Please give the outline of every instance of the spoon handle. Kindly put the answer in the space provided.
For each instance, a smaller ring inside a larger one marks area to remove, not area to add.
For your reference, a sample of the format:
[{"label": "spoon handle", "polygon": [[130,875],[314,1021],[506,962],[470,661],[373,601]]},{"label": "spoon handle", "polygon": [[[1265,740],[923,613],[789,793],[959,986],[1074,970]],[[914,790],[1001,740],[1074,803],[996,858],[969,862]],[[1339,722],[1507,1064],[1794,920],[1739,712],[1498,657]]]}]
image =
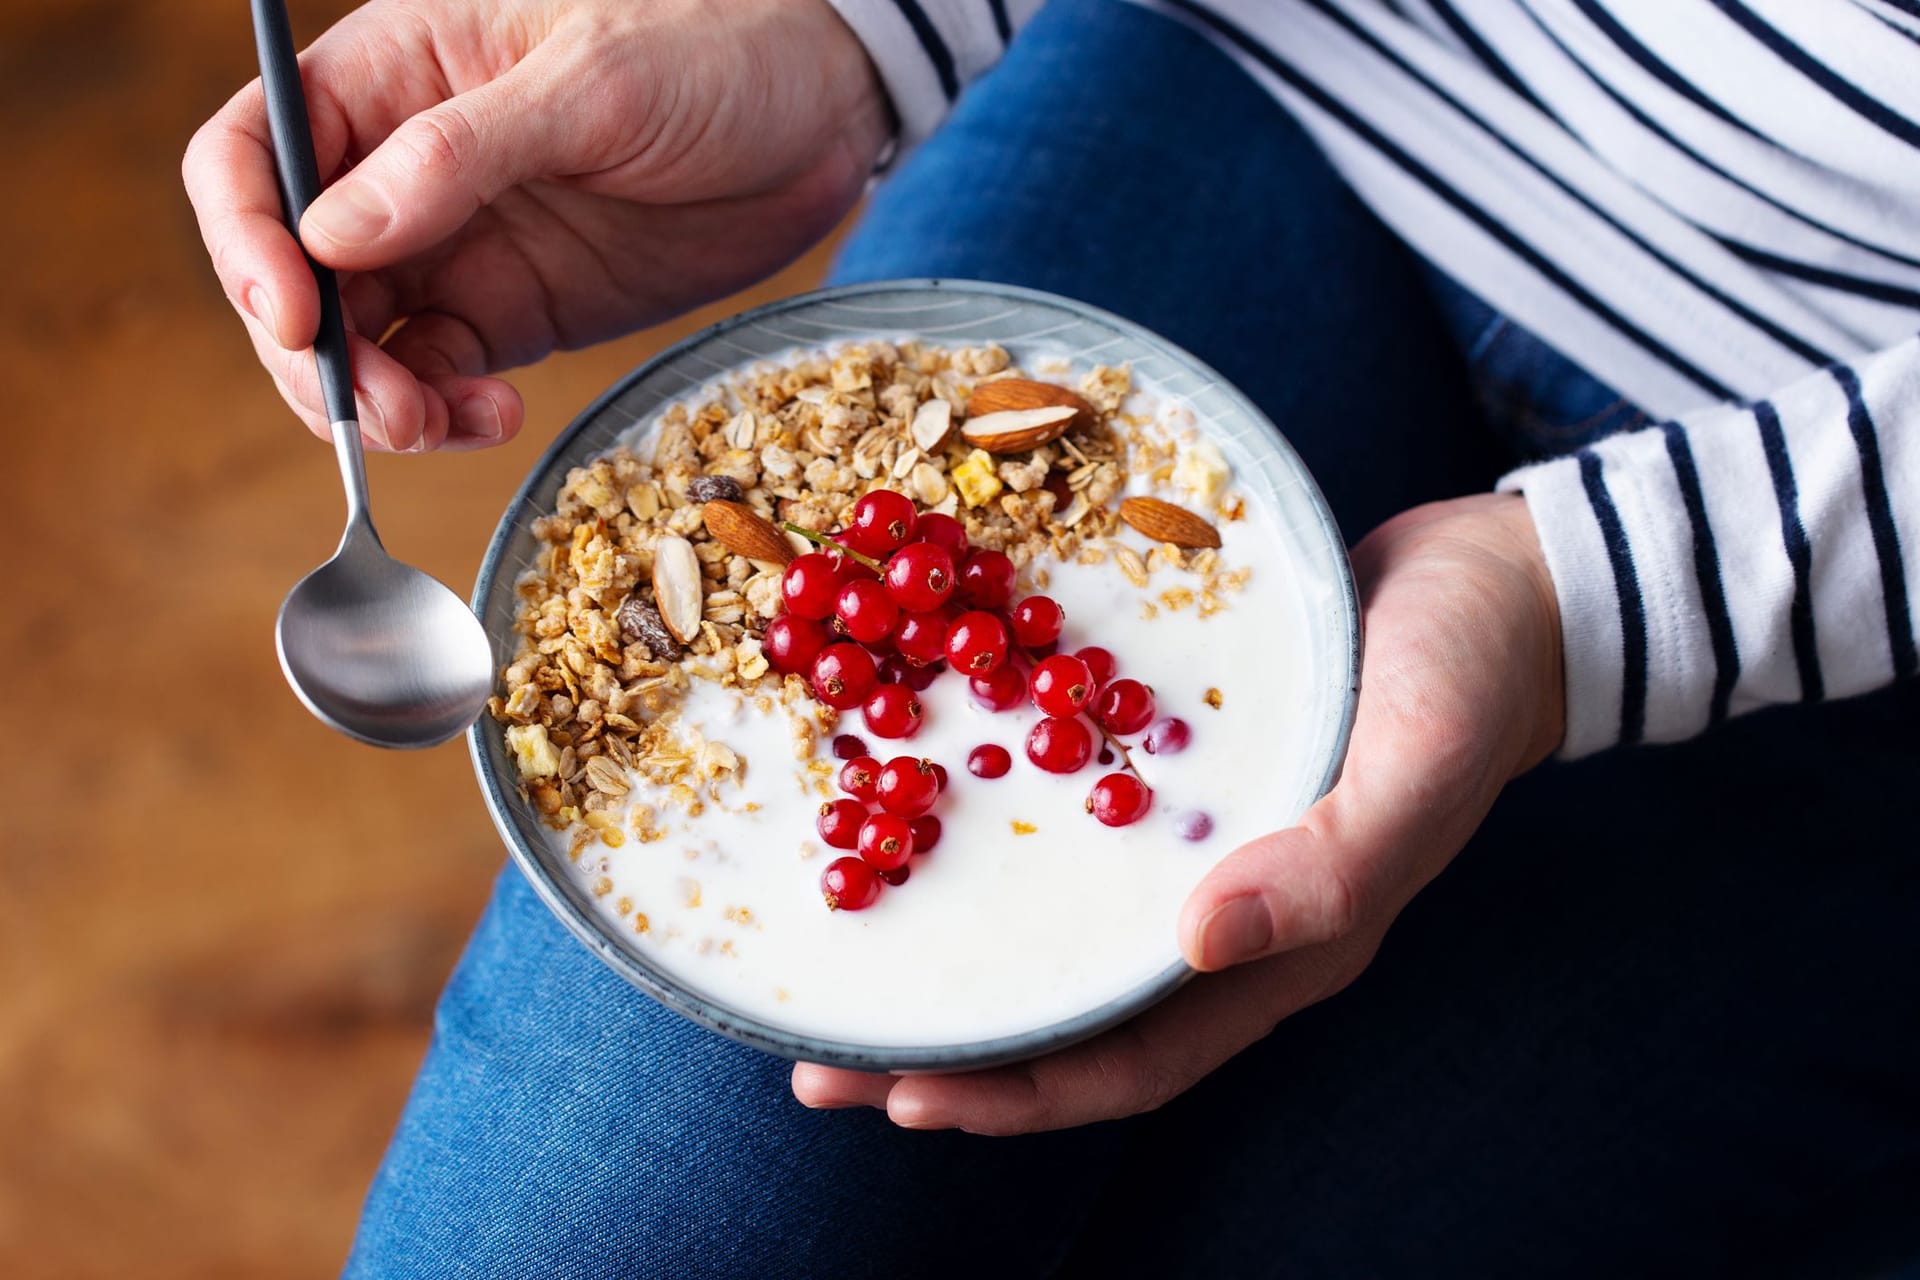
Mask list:
[{"label": "spoon handle", "polygon": [[[285,221],[298,242],[300,219],[321,190],[304,91],[297,62],[291,26],[284,0],[251,0],[253,23]],[[347,339],[334,271],[306,255],[319,290],[320,322],[314,352],[321,390],[347,487],[350,506],[356,520],[367,516],[368,499]]]}]

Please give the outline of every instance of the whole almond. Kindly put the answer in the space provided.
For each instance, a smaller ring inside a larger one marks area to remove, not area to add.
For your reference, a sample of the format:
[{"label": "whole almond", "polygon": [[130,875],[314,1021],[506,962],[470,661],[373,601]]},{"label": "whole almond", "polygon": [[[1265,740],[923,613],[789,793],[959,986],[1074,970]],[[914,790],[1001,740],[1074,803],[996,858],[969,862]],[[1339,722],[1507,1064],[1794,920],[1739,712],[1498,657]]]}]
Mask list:
[{"label": "whole almond", "polygon": [[1084,428],[1094,426],[1098,420],[1097,412],[1089,402],[1070,389],[1050,383],[1021,378],[1003,378],[980,384],[973,389],[968,399],[969,416],[978,417],[999,412],[1065,406],[1077,411],[1070,425]]},{"label": "whole almond", "polygon": [[915,413],[910,426],[910,435],[915,445],[926,454],[936,451],[945,440],[951,429],[952,421],[952,406],[946,401],[936,397],[921,404]]},{"label": "whole almond", "polygon": [[1151,497],[1128,497],[1120,504],[1119,515],[1124,522],[1156,542],[1170,543],[1183,548],[1217,548],[1221,546],[1221,539],[1215,527],[1197,514],[1175,504]]},{"label": "whole almond", "polygon": [[962,428],[962,437],[971,445],[992,454],[1004,454],[1024,452],[1056,439],[1065,433],[1077,418],[1078,410],[1062,405],[1027,409],[1004,410],[968,418]]},{"label": "whole almond", "polygon": [[703,521],[708,532],[729,550],[752,560],[769,562],[785,567],[794,557],[794,553],[786,537],[767,520],[744,503],[718,499],[706,502],[702,509]]},{"label": "whole almond", "polygon": [[699,562],[691,543],[684,538],[669,535],[659,538],[655,546],[652,582],[656,605],[667,629],[683,644],[690,644],[699,632],[703,608],[703,585]]}]

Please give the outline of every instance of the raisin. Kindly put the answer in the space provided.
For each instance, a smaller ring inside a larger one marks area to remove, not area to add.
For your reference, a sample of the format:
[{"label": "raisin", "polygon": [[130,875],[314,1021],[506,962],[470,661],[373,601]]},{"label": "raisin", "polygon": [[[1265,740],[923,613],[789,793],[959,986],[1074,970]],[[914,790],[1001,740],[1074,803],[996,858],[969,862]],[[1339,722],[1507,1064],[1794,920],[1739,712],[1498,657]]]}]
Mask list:
[{"label": "raisin", "polygon": [[637,596],[630,596],[616,611],[615,618],[625,639],[644,643],[656,660],[672,661],[683,657],[683,647],[667,628],[658,610]]},{"label": "raisin", "polygon": [[744,500],[744,491],[740,483],[731,477],[715,475],[704,475],[692,479],[687,486],[687,495],[690,501],[701,503],[717,500],[740,502]]}]

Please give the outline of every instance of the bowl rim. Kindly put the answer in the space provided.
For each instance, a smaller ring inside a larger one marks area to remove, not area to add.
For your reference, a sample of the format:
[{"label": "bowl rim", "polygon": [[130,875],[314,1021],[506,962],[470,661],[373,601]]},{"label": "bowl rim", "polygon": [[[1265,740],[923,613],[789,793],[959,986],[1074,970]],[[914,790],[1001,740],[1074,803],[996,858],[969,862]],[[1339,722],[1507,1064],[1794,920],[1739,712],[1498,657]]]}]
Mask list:
[{"label": "bowl rim", "polygon": [[[541,901],[590,952],[635,987],[696,1024],[779,1057],[873,1072],[978,1069],[1027,1059],[1087,1039],[1144,1011],[1190,980],[1197,973],[1181,960],[1092,1010],[1030,1030],[985,1040],[936,1045],[894,1046],[840,1040],[783,1029],[709,999],[679,983],[665,967],[649,968],[612,943],[603,925],[578,908],[513,822],[503,781],[489,763],[486,737],[494,722],[484,713],[467,732],[469,752],[486,807],[512,858]],[[1346,675],[1340,713],[1324,771],[1312,794],[1317,799],[1333,787],[1344,764],[1358,700],[1361,648],[1361,614],[1346,545],[1323,494],[1293,446],[1257,404],[1203,360],[1151,330],[1097,306],[1041,290],[991,282],[928,277],[908,278],[830,286],[789,296],[737,313],[671,344],[627,373],[585,407],[558,433],[526,475],[498,521],[478,572],[470,604],[481,619],[512,534],[538,487],[577,437],[630,388],[687,353],[736,328],[824,302],[909,291],[977,294],[1051,306],[1114,328],[1204,375],[1254,421],[1267,427],[1271,442],[1296,472],[1331,553],[1346,631]]]}]

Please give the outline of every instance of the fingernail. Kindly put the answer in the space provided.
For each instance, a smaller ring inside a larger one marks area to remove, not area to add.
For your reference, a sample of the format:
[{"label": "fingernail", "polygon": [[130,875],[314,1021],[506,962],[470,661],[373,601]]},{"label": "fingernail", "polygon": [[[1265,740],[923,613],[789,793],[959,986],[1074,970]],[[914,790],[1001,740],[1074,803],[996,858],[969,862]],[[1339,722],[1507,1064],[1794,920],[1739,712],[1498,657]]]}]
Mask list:
[{"label": "fingernail", "polygon": [[383,412],[377,403],[363,394],[358,398],[360,422],[363,433],[369,436],[383,448],[392,451],[394,447],[387,426]]},{"label": "fingernail", "polygon": [[1246,895],[1232,899],[1216,908],[1207,916],[1200,927],[1198,953],[1204,969],[1211,970],[1225,968],[1260,955],[1271,943],[1274,931],[1272,917],[1263,898],[1257,895]]},{"label": "fingernail", "polygon": [[330,188],[308,209],[303,222],[337,244],[347,247],[357,247],[370,241],[382,232],[391,220],[392,211],[381,194],[364,183],[349,180]]},{"label": "fingernail", "polygon": [[271,296],[261,286],[253,285],[246,290],[244,297],[244,304],[249,314],[268,329],[270,335],[278,344],[277,316],[272,303]]},{"label": "fingernail", "polygon": [[462,434],[479,441],[501,440],[505,433],[504,424],[496,404],[490,396],[481,393],[461,401],[455,408],[455,421]]}]

